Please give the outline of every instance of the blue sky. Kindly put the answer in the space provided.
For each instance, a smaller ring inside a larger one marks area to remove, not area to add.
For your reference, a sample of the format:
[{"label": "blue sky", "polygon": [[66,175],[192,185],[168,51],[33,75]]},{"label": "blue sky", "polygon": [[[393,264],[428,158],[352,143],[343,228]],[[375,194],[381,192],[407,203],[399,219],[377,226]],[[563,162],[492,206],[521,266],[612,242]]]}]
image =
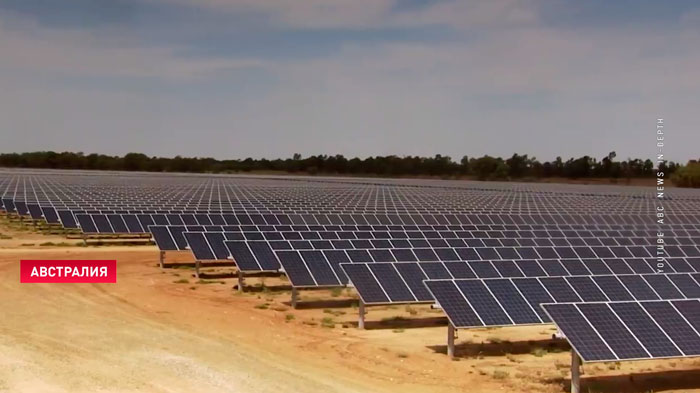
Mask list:
[{"label": "blue sky", "polygon": [[651,157],[655,152],[655,118],[664,117],[667,129],[666,156],[681,161],[700,156],[697,106],[700,96],[700,50],[700,4],[694,1],[619,0],[615,1],[515,0],[466,1],[434,0],[0,0],[0,151],[64,150],[118,154],[135,151],[164,156],[185,155],[223,158],[276,157],[325,153],[364,157],[369,155],[446,154],[456,158],[486,154],[508,156],[517,151],[546,159],[587,154],[601,157],[614,149],[620,157]]}]

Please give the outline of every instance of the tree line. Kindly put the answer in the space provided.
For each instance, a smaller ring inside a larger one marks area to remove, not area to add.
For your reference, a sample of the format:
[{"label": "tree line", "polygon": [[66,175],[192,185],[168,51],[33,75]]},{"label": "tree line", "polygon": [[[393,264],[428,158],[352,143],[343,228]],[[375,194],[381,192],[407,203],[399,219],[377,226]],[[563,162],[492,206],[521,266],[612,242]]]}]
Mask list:
[{"label": "tree line", "polygon": [[227,173],[271,171],[306,174],[327,174],[394,177],[425,176],[448,178],[470,177],[480,180],[535,179],[546,178],[568,178],[573,179],[602,178],[623,179],[656,177],[657,169],[663,170],[667,179],[670,175],[680,186],[700,187],[700,175],[697,162],[693,161],[684,166],[674,162],[662,163],[658,169],[651,160],[631,159],[617,161],[615,151],[600,159],[586,155],[578,158],[570,158],[565,161],[559,157],[552,161],[541,161],[527,155],[514,154],[507,159],[486,155],[478,158],[464,156],[458,162],[448,156],[438,155],[431,157],[409,156],[380,156],[364,158],[347,158],[342,155],[314,155],[306,157],[296,154],[286,159],[245,159],[219,160],[212,158],[188,157],[177,156],[173,158],[152,157],[139,153],[129,153],[123,156],[66,152],[41,151],[37,152],[0,154],[0,167],[27,168],[76,169],[163,172]]}]

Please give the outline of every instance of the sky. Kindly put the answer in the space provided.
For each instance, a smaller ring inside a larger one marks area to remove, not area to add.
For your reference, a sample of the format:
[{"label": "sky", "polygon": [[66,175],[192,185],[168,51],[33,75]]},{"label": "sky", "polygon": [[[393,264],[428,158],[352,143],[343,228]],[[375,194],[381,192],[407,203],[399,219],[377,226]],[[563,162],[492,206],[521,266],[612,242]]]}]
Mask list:
[{"label": "sky", "polygon": [[528,154],[542,160],[588,155],[600,158],[615,150],[619,159],[656,156],[656,118],[665,119],[665,158],[682,162],[700,156],[700,74],[700,3],[693,0],[495,0],[473,1],[447,0],[0,0],[0,153],[46,150],[112,154],[142,152],[149,155],[230,158],[271,158],[318,154],[343,154],[350,157],[384,155],[448,155],[457,160],[464,156]]}]

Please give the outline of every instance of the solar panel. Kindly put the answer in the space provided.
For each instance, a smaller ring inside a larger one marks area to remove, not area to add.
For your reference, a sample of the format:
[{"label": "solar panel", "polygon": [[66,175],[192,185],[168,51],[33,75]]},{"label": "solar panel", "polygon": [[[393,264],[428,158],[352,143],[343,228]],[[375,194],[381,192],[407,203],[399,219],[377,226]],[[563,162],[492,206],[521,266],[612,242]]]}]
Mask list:
[{"label": "solar panel", "polygon": [[167,251],[175,251],[179,249],[176,243],[167,227],[163,226],[156,226],[150,228],[153,238],[157,245],[160,250]]},{"label": "solar panel", "polygon": [[543,308],[583,360],[588,362],[632,360],[696,356],[700,355],[700,335],[697,328],[684,315],[700,315],[700,300],[691,300],[668,300],[646,301],[578,303],[542,304]]},{"label": "solar panel", "polygon": [[[452,287],[449,294],[444,294],[439,290],[448,284],[433,284],[442,281],[451,282],[462,294],[469,305],[468,309],[456,312],[476,313],[480,318],[482,324],[474,326],[455,325],[456,329],[480,326],[504,326],[516,324],[533,324],[549,322],[539,310],[542,303],[591,303],[608,302],[621,299],[632,301],[648,301],[650,292],[655,294],[654,300],[697,299],[696,291],[700,290],[700,283],[687,273],[670,273],[668,274],[581,276],[517,278],[425,280],[425,284],[436,302],[441,305],[444,298],[454,293]],[[661,278],[668,281],[683,280],[692,290],[669,292],[661,294],[655,292],[649,282],[655,282]],[[590,312],[593,319],[599,314],[594,307]],[[635,290],[643,285],[652,292]],[[447,316],[454,319],[459,316]],[[349,275],[354,284],[353,276]]]}]

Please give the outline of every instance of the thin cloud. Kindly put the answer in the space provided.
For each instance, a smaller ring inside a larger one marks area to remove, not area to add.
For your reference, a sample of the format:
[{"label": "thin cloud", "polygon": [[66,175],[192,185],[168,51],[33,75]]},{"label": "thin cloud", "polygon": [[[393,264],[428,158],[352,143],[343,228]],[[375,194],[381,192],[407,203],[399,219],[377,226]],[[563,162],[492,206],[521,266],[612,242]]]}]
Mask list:
[{"label": "thin cloud", "polygon": [[[7,151],[47,149],[85,150],[119,154],[136,150],[150,154],[230,157],[285,157],[293,154],[341,153],[350,156],[389,154],[508,155],[516,151],[548,159],[588,154],[600,157],[615,149],[620,157],[653,156],[654,118],[666,117],[669,130],[668,156],[681,161],[698,155],[694,148],[700,141],[696,131],[700,54],[694,51],[700,32],[692,26],[693,12],[684,15],[685,24],[666,29],[650,29],[644,24],[596,28],[547,24],[542,18],[540,2],[521,0],[485,2],[444,1],[407,9],[397,8],[394,1],[359,1],[311,2],[281,1],[148,0],[172,6],[174,1],[220,13],[268,14],[267,23],[245,32],[234,29],[229,36],[244,40],[267,60],[237,53],[220,41],[221,23],[212,31],[200,19],[187,28],[196,29],[194,39],[183,33],[144,44],[125,26],[96,31],[83,28],[53,28],[0,11],[0,50],[4,55],[0,63],[0,128],[12,131],[1,147]],[[454,30],[449,39],[355,39],[348,32],[377,27],[416,27],[415,35],[432,28]],[[272,49],[255,40],[260,33],[290,34],[289,46],[333,41],[328,50],[310,55],[266,57]],[[161,19],[158,33],[181,30]],[[211,37],[216,38],[207,51],[195,51]]]},{"label": "thin cloud", "polygon": [[178,48],[173,46],[144,47],[96,36],[85,30],[54,29],[42,27],[32,20],[15,16],[9,24],[7,16],[0,14],[0,52],[6,54],[0,64],[0,69],[28,72],[52,72],[63,75],[145,78],[158,78],[178,80],[206,77],[223,71],[263,67],[267,64],[259,59],[217,57],[197,58],[178,55]]}]

